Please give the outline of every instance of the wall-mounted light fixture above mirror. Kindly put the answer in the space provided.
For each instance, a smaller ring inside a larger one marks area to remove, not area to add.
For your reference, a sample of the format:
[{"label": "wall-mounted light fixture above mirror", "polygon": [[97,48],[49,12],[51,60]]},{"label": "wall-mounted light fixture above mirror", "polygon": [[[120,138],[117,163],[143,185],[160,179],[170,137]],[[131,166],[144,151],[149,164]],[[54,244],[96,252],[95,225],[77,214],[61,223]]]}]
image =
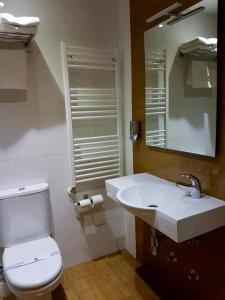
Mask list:
[{"label": "wall-mounted light fixture above mirror", "polygon": [[[146,98],[145,105],[146,127],[146,144],[149,146],[158,147],[180,151],[199,154],[214,157],[216,152],[217,105],[217,20],[217,12],[218,0],[204,0],[184,11],[178,13],[174,13],[174,8],[169,8],[158,17],[170,15],[171,18],[145,32],[145,75],[146,81],[145,90]],[[148,22],[153,22],[149,18]]]},{"label": "wall-mounted light fixture above mirror", "polygon": [[161,17],[164,16],[171,15],[173,11],[174,11],[179,8],[182,7],[182,3],[180,2],[176,2],[165,9],[154,15],[150,17],[146,20],[146,23],[150,23],[149,24],[155,21]]}]

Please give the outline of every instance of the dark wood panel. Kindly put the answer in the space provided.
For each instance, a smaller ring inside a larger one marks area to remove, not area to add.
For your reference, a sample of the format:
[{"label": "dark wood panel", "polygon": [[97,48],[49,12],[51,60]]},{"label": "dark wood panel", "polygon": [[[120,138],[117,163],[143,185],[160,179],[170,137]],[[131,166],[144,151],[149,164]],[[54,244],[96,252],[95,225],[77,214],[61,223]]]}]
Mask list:
[{"label": "dark wood panel", "polygon": [[[131,20],[132,71],[132,99],[133,119],[140,120],[142,137],[138,142],[134,144],[134,173],[147,172],[166,179],[173,181],[180,179],[180,173],[191,173],[200,178],[204,192],[208,194],[219,198],[225,200],[225,75],[224,71],[225,63],[225,56],[222,50],[219,57],[220,75],[219,105],[218,118],[219,116],[217,158],[210,158],[168,150],[153,148],[145,145],[145,114],[144,110],[145,106],[144,91],[145,83],[144,60],[144,33],[146,26],[145,19],[152,15],[174,3],[174,1],[164,0],[152,1],[154,0],[130,0]],[[159,287],[168,287],[167,291],[172,295],[172,299],[176,299],[177,294],[181,299],[225,299],[225,229],[223,228],[205,235],[200,238],[200,245],[192,249],[187,243],[178,244],[165,237],[161,242],[160,253],[157,257],[152,256],[150,249],[150,227],[138,218],[136,218],[136,237],[137,257],[143,264],[144,274],[147,274],[147,278],[151,280],[152,274]],[[220,48],[225,50],[225,1],[219,0],[219,22]],[[200,281],[196,282],[188,281],[187,276],[188,270],[192,267],[197,268],[200,273]],[[175,249],[180,258],[178,264],[171,264],[164,258],[169,251]],[[181,2],[188,6],[199,1],[186,0]],[[156,284],[150,280],[154,286]]]}]

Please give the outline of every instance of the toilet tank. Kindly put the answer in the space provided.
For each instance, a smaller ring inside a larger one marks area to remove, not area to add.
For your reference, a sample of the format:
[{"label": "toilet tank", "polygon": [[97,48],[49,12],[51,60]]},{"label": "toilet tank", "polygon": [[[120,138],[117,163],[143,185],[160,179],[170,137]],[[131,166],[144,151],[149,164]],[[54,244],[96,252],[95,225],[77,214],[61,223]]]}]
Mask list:
[{"label": "toilet tank", "polygon": [[0,247],[8,247],[45,237],[50,235],[50,209],[48,185],[47,183],[42,183],[34,185],[19,187],[13,189],[0,191]]}]

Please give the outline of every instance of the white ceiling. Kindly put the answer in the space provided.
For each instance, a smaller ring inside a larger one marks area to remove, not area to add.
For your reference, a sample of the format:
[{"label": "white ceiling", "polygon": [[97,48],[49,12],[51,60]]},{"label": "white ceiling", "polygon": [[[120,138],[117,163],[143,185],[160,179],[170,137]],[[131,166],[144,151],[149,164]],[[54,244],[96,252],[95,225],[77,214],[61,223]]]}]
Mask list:
[{"label": "white ceiling", "polygon": [[204,0],[199,3],[200,4],[206,7],[206,12],[211,13],[212,13],[216,14],[217,12],[218,0]]}]

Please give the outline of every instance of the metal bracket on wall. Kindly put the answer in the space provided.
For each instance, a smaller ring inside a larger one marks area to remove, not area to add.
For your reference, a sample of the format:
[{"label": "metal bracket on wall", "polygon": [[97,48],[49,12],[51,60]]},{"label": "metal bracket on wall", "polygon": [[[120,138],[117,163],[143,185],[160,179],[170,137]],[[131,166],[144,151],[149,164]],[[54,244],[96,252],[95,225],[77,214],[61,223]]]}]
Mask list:
[{"label": "metal bracket on wall", "polygon": [[131,120],[130,123],[130,140],[133,142],[137,141],[138,138],[140,138],[140,133],[141,129],[140,131],[141,126],[140,125],[140,121],[135,120]]}]

